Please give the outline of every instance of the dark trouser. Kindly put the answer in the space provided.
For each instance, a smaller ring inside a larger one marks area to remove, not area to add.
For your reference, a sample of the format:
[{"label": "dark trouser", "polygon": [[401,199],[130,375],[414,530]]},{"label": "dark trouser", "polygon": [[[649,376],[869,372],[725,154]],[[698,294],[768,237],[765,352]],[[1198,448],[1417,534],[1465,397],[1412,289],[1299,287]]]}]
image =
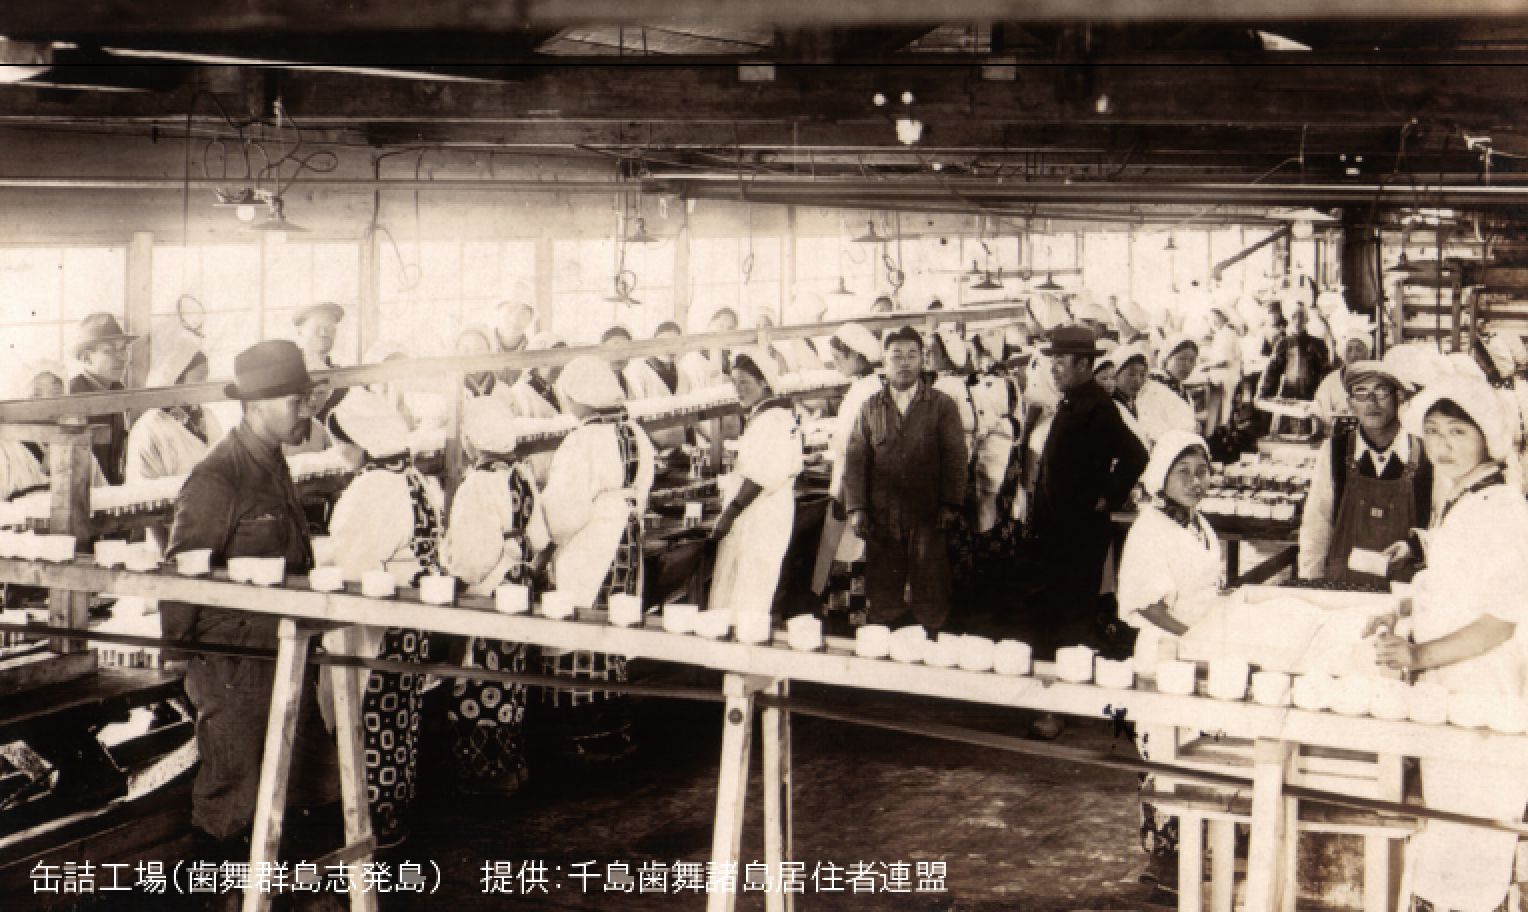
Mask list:
[{"label": "dark trouser", "polygon": [[869,620],[874,624],[893,625],[910,616],[933,633],[942,627],[949,613],[951,577],[945,532],[931,522],[896,531],[877,529],[866,542],[866,569],[865,578]]},{"label": "dark trouser", "polygon": [[1036,642],[1032,644],[1036,656],[1053,654],[1056,648],[1077,645],[1097,646],[1099,631],[1100,588],[1109,545],[1109,529],[1105,524],[1095,534],[1051,537],[1037,541],[1035,569],[1041,576],[1032,615],[1032,622],[1036,630]]},{"label": "dark trouser", "polygon": [[[193,789],[193,826],[220,840],[236,836],[253,824],[275,668],[275,662],[210,655],[191,659],[184,686],[198,713],[196,732],[200,763]],[[335,742],[325,729],[317,709],[313,666],[308,667],[294,745],[287,806],[310,807],[339,800],[338,762]]]}]

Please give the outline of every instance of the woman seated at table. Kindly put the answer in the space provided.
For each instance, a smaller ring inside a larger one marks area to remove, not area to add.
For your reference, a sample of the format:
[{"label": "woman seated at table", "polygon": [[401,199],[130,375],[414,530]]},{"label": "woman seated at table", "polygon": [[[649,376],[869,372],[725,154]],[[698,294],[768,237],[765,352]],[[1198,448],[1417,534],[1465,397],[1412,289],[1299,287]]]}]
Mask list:
[{"label": "woman seated at table", "polygon": [[[1429,529],[1387,551],[1392,560],[1407,555],[1424,560],[1425,568],[1414,580],[1413,632],[1409,639],[1395,634],[1396,617],[1375,619],[1369,629],[1382,631],[1376,650],[1379,663],[1445,686],[1452,694],[1473,694],[1501,700],[1523,696],[1526,663],[1518,633],[1528,615],[1528,503],[1506,480],[1503,464],[1511,445],[1501,401],[1484,379],[1451,376],[1427,387],[1413,401],[1404,418],[1408,431],[1421,437],[1435,472],[1433,518]],[[1502,905],[1512,881],[1517,835],[1435,820],[1428,820],[1425,829],[1411,839],[1408,854],[1417,909],[1488,912]],[[1421,763],[1423,798],[1427,807],[1498,820],[1520,820],[1528,795],[1528,777],[1522,772],[1462,760],[1425,758]]]},{"label": "woman seated at table", "polygon": [[[643,590],[643,518],[654,475],[654,449],[645,432],[625,412],[619,385],[605,360],[585,354],[568,363],[559,377],[559,395],[566,409],[582,423],[563,440],[554,454],[542,498],[546,521],[556,548],[553,560],[554,587],[580,609],[605,610],[612,594],[640,596]],[[544,691],[550,735],[573,760],[613,759],[630,751],[626,702],[615,694],[549,687]],[[625,657],[579,650],[542,650],[542,672],[565,677],[622,682],[627,679]]]},{"label": "woman seated at table", "polygon": [[735,472],[723,477],[723,495],[726,505],[711,535],[719,544],[708,608],[733,612],[734,618],[749,613],[770,613],[794,525],[795,507],[794,481],[802,469],[802,437],[791,400],[775,397],[772,388],[778,377],[773,358],[754,347],[734,354],[731,375],[746,416],[738,447]]},{"label": "woman seated at table", "polygon": [[[221,439],[222,434],[214,417],[199,406],[185,405],[164,409],[151,409],[144,412],[133,425],[127,441],[126,478],[130,482],[185,475],[205,456],[210,445]],[[191,338],[178,338],[162,352],[148,378],[148,386],[154,388],[207,382],[209,361]]]},{"label": "woman seated at table", "polygon": [[[363,466],[336,503],[330,525],[334,562],[350,581],[359,581],[365,572],[389,570],[402,585],[411,585],[422,572],[439,572],[439,549],[444,527],[440,482],[415,470],[407,447],[408,429],[404,419],[384,397],[362,388],[352,388],[330,415],[328,424],[335,441],[359,447],[365,453]],[[397,845],[407,833],[406,814],[414,797],[420,716],[426,675],[394,672],[363,672],[362,717],[381,720],[375,730],[369,724],[364,736],[368,794],[379,845]],[[359,655],[421,664],[431,659],[431,634],[417,629],[364,627]]]},{"label": "woman seated at table", "polygon": [[[499,585],[509,583],[527,587],[527,599],[544,589],[544,571],[551,554],[551,541],[538,489],[529,467],[516,455],[518,420],[504,401],[488,396],[465,404],[463,430],[471,468],[456,492],[442,549],[443,568],[466,584],[470,594],[491,597]],[[529,775],[522,731],[529,689],[521,683],[455,678],[447,715],[452,733],[451,757],[461,787],[468,792],[513,792]],[[475,637],[470,644],[471,665],[493,671],[528,672],[540,655],[535,645]]]},{"label": "woman seated at table", "polygon": [[[1120,618],[1138,630],[1135,652],[1136,672],[1154,674],[1163,641],[1174,641],[1198,622],[1223,583],[1220,542],[1211,526],[1197,510],[1209,477],[1209,448],[1198,435],[1169,430],[1158,443],[1139,482],[1154,499],[1143,506],[1126,539],[1120,562],[1117,589]],[[1152,856],[1147,874],[1164,884],[1175,882],[1177,867],[1178,822],[1160,815],[1152,805],[1141,802],[1141,836],[1144,848]],[[1147,760],[1176,734],[1172,726],[1148,726],[1138,732],[1138,747]]]}]

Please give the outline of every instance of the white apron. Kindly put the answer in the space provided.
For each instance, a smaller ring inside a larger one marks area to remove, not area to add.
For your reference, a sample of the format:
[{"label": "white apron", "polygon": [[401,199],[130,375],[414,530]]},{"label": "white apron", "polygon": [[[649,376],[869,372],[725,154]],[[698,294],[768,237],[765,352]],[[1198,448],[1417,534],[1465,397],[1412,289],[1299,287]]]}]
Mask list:
[{"label": "white apron", "polygon": [[127,441],[126,478],[129,482],[148,480],[165,477],[186,475],[206,456],[208,445],[190,431],[179,421],[160,408],[144,412],[133,425]]},{"label": "white apron", "polygon": [[[873,374],[855,379],[841,400],[830,438],[829,451],[832,457],[831,495],[839,504],[844,501],[844,483],[848,442],[863,405],[882,388],[884,382],[880,375]],[[831,508],[826,515],[813,574],[812,590],[820,596],[827,583],[834,562],[848,563],[864,559],[865,544],[852,530],[846,521],[835,519]]]},{"label": "white apron", "polygon": [[737,516],[730,532],[719,545],[709,601],[710,610],[729,610],[735,617],[750,613],[769,613],[776,593],[782,564],[791,539],[795,513],[794,483],[802,468],[802,438],[794,413],[789,407],[774,407],[754,412],[738,443],[737,471],[722,479],[724,501],[730,503],[746,478],[761,488],[759,496]]},{"label": "white apron", "polygon": [[1145,618],[1143,612],[1158,601],[1164,601],[1175,618],[1189,627],[1202,620],[1211,599],[1217,594],[1223,580],[1220,541],[1202,515],[1195,518],[1204,541],[1154,506],[1144,506],[1126,539],[1120,560],[1117,593],[1120,619],[1139,630],[1135,650],[1136,672],[1154,675],[1161,641],[1176,638]]},{"label": "white apron", "polygon": [[625,470],[614,424],[594,421],[574,429],[553,454],[548,483],[543,490],[543,507],[549,530],[558,547],[553,559],[557,591],[569,594],[575,606],[592,606],[612,565],[627,522],[634,512],[639,519],[644,515],[654,473],[652,442],[640,428],[634,429],[639,461],[633,485],[625,486]]}]

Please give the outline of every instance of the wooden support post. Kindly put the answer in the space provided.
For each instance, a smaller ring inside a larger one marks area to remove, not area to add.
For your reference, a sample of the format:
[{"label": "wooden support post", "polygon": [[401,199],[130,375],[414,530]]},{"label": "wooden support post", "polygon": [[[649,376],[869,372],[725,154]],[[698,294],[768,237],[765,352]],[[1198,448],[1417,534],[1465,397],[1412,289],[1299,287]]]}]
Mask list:
[{"label": "wooden support post", "polygon": [[[1395,850],[1399,841],[1379,835],[1365,836],[1364,903],[1365,912],[1390,912],[1392,896],[1398,891],[1399,866],[1392,863],[1399,855]],[[1377,797],[1390,801],[1399,802],[1403,800],[1403,775],[1402,758],[1394,755],[1380,755],[1377,760],[1378,770]]]},{"label": "wooden support post", "polygon": [[1208,825],[1211,860],[1211,912],[1232,912],[1234,903],[1235,869],[1235,821],[1223,819],[1210,819]]},{"label": "wooden support post", "polygon": [[382,333],[382,319],[380,303],[380,275],[379,238],[376,232],[371,232],[359,247],[358,268],[359,289],[358,314],[358,333],[360,353],[363,357],[369,348],[378,341]]},{"label": "wooden support post", "polygon": [[1288,817],[1283,789],[1293,753],[1291,743],[1259,738],[1254,747],[1254,759],[1251,836],[1247,868],[1248,876],[1245,912],[1275,912],[1282,907],[1282,894],[1288,875],[1287,868],[1294,860],[1286,855],[1286,827],[1294,827],[1294,820]]},{"label": "wooden support post", "polygon": [[[790,713],[774,707],[767,707],[762,714],[764,810],[765,818],[765,861],[771,880],[771,891],[766,894],[766,912],[793,912],[793,896],[780,889],[780,874],[783,862],[792,860]],[[781,697],[788,695],[788,681],[776,681],[765,690],[768,694]]]},{"label": "wooden support post", "polygon": [[1204,817],[1198,814],[1182,813],[1179,819],[1179,912],[1202,912],[1203,903]]},{"label": "wooden support post", "polygon": [[[754,696],[760,686],[759,682],[738,674],[727,674],[724,680],[725,705],[724,730],[716,813],[711,860],[719,869],[726,865],[737,866],[739,859],[745,806],[753,724]],[[708,894],[707,912],[731,912],[735,908],[737,893],[718,890]]]},{"label": "wooden support post", "polygon": [[[781,239],[782,249],[782,276],[780,326],[789,323],[788,306],[797,299],[798,266],[797,245],[797,208],[789,205],[786,209],[785,231]],[[816,321],[820,314],[813,313],[806,315],[808,319]]]},{"label": "wooden support post", "polygon": [[[126,268],[126,332],[148,337],[152,329],[152,277],[153,233],[135,231],[128,246]],[[147,378],[152,368],[150,339],[144,338],[139,344],[132,346],[125,382],[128,389],[139,389],[147,385]],[[136,420],[141,410],[132,410],[128,416],[129,425]]]},{"label": "wooden support post", "polygon": [[[690,272],[690,231],[684,230],[675,242],[674,287],[674,311],[673,320],[681,327],[685,334],[690,334],[689,315],[693,289]],[[686,213],[685,226],[688,227],[688,217]]]},{"label": "wooden support post", "polygon": [[[52,533],[74,535],[80,543],[90,538],[90,490],[93,462],[89,427],[82,418],[64,417],[59,420],[60,427],[75,428],[79,433],[51,444],[49,450],[50,474],[50,511],[49,528]],[[88,625],[90,593],[56,589],[50,591],[50,621],[51,626],[83,629]],[[49,647],[56,653],[85,652],[87,642],[80,640],[52,640]]]},{"label": "wooden support post", "polygon": [[[250,865],[251,871],[278,860],[289,779],[301,703],[306,662],[313,630],[289,618],[280,620],[276,670],[262,760],[253,827]],[[273,896],[255,887],[253,878],[244,895],[243,912],[268,912]]]},{"label": "wooden support post", "polygon": [[537,325],[541,331],[553,331],[555,322],[554,305],[554,280],[555,272],[554,241],[549,237],[543,236],[537,238],[535,252],[536,263],[535,286]]}]

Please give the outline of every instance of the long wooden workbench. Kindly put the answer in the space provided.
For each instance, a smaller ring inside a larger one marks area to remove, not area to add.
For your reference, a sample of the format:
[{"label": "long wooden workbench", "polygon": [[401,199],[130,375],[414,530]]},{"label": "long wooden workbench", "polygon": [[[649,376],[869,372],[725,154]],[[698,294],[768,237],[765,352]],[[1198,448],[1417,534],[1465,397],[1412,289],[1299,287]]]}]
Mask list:
[{"label": "long wooden workbench", "polygon": [[[651,616],[644,628],[628,629],[597,623],[497,614],[487,600],[466,598],[453,608],[420,604],[413,589],[387,600],[311,591],[303,578],[289,578],[284,588],[268,589],[213,578],[199,579],[101,569],[82,560],[58,565],[0,559],[0,581],[80,591],[101,591],[222,606],[283,617],[277,680],[299,679],[311,636],[318,630],[362,624],[403,627],[605,652],[705,667],[725,671],[727,708],[713,853],[716,862],[737,862],[756,696],[783,693],[793,679],[852,688],[897,692],[1092,717],[1123,710],[1139,724],[1188,726],[1256,742],[1252,780],[1253,828],[1247,909],[1268,912],[1281,907],[1280,890],[1293,863],[1284,838],[1289,815],[1284,788],[1296,747],[1306,745],[1349,751],[1439,758],[1471,757],[1478,762],[1528,768],[1528,736],[1364,718],[1158,693],[1148,687],[1119,690],[1055,681],[1042,664],[1039,676],[1012,677],[859,658],[838,647],[814,654],[790,650],[778,635],[772,645],[751,646],[663,632]],[[789,722],[778,708],[763,707],[766,817],[766,863],[775,866],[788,855]],[[295,724],[295,699],[289,694],[273,700],[253,862],[272,861],[278,843],[285,770],[282,754]],[[364,782],[347,788],[348,839],[361,845],[357,859],[370,851]],[[342,761],[360,739],[354,723],[340,740]],[[735,895],[714,893],[708,900],[713,911],[731,908]],[[246,897],[246,910],[264,909],[271,898],[253,892]],[[372,894],[355,894],[354,909],[375,908]],[[788,897],[770,893],[769,909],[785,909]]]}]

